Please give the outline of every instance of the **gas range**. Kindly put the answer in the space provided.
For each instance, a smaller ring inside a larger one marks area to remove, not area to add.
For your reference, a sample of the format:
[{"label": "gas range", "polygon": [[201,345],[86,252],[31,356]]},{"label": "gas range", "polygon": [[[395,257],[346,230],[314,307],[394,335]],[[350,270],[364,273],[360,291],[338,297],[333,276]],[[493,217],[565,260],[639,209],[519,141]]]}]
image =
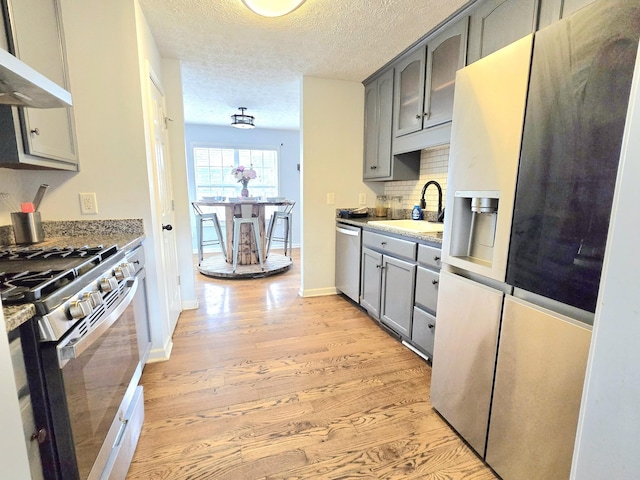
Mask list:
[{"label": "gas range", "polygon": [[38,317],[41,337],[42,341],[58,341],[79,319],[89,316],[92,311],[103,303],[103,298],[111,291],[118,288],[118,282],[131,275],[134,271],[125,260],[125,253],[115,245],[106,247],[102,245],[97,246],[40,248],[16,248],[0,250],[0,293],[3,305],[14,305],[34,303]]}]

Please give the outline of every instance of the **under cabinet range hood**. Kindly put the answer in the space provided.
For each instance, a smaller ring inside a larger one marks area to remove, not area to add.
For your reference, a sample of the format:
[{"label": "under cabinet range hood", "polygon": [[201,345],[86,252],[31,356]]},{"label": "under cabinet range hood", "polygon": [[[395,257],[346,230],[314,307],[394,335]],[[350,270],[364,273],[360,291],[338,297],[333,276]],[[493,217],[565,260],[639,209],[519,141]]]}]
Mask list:
[{"label": "under cabinet range hood", "polygon": [[72,106],[71,94],[5,50],[0,47],[0,104],[38,108],[54,108]]}]

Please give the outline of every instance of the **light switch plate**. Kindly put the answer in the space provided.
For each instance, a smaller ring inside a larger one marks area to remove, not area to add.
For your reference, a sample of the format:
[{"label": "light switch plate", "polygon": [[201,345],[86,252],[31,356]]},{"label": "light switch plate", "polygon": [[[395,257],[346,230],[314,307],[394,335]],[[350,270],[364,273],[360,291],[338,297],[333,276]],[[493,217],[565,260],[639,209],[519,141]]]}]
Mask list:
[{"label": "light switch plate", "polygon": [[332,205],[335,204],[335,193],[327,193],[327,203],[328,205]]},{"label": "light switch plate", "polygon": [[360,193],[359,196],[359,205],[366,205],[366,193]]}]

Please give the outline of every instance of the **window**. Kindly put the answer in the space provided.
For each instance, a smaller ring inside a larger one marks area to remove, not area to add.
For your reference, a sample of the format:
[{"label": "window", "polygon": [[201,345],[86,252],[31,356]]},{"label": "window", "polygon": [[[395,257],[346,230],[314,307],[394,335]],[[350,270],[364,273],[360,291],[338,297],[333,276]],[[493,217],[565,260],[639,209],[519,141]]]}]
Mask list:
[{"label": "window", "polygon": [[278,196],[278,151],[274,149],[252,149],[205,147],[194,147],[194,155],[196,198],[200,199],[205,196],[239,197],[243,185],[237,182],[231,173],[233,168],[242,165],[246,167],[251,166],[256,172],[257,178],[249,182],[248,189],[251,197],[273,197]]}]

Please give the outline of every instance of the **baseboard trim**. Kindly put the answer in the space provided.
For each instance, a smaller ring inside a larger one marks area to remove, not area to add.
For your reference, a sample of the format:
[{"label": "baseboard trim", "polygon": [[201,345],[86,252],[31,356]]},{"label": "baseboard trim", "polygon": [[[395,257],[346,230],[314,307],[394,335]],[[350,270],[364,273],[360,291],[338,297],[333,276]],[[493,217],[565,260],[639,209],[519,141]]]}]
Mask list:
[{"label": "baseboard trim", "polygon": [[183,301],[181,305],[183,311],[184,310],[195,310],[199,308],[199,303],[197,299],[190,299],[192,300]]},{"label": "baseboard trim", "polygon": [[316,289],[299,290],[299,296],[304,298],[313,297],[333,295],[337,294],[338,290],[334,287],[330,287],[326,288]]},{"label": "baseboard trim", "polygon": [[170,358],[173,345],[172,339],[170,337],[167,342],[162,348],[156,349],[151,350],[148,358],[146,363],[155,363],[169,360]]}]

